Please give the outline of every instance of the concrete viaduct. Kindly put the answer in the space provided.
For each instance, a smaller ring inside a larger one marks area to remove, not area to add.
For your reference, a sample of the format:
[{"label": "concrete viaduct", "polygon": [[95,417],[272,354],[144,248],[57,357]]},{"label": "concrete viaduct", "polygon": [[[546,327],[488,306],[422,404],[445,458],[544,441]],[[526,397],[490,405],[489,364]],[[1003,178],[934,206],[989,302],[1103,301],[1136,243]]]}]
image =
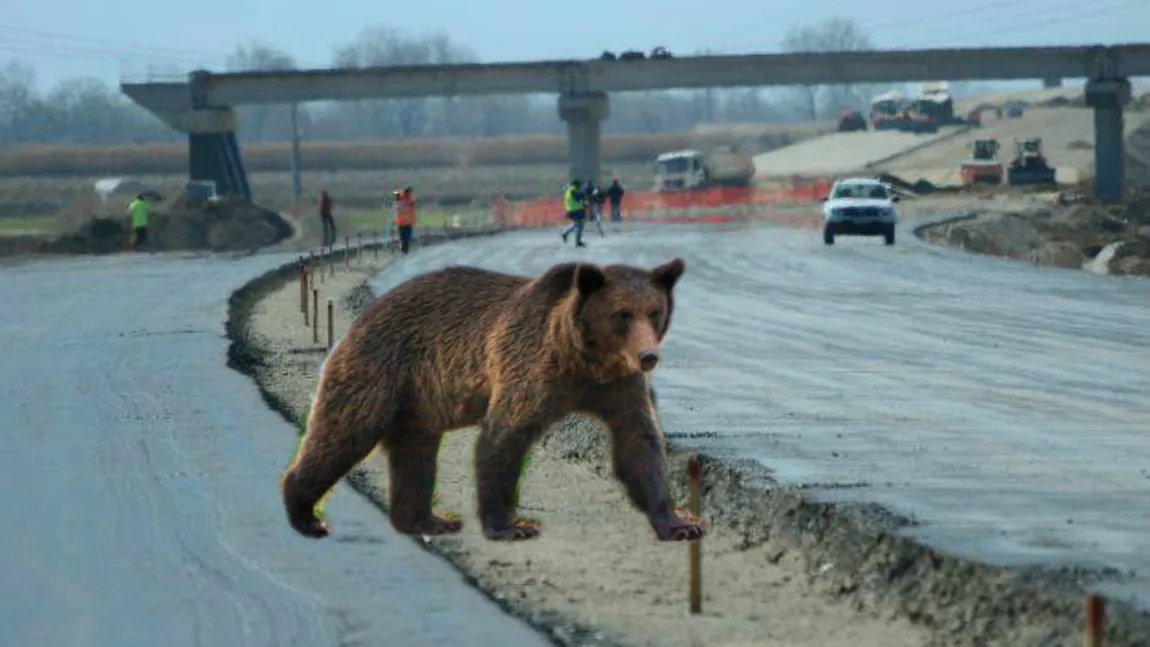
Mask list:
[{"label": "concrete viaduct", "polygon": [[176,130],[189,134],[189,172],[192,179],[215,180],[220,192],[252,197],[236,138],[234,106],[332,100],[350,100],[469,95],[557,93],[559,117],[566,122],[572,177],[599,177],[600,122],[609,116],[608,92],[734,87],[935,81],[1040,79],[1049,86],[1063,79],[1084,78],[1086,99],[1095,116],[1095,195],[1106,200],[1118,200],[1124,189],[1123,109],[1131,97],[1129,78],[1150,75],[1150,43],[1120,45],[944,49],[709,56],[636,60],[564,60],[485,64],[433,65],[230,73],[192,72],[185,83],[121,83],[121,91]]}]

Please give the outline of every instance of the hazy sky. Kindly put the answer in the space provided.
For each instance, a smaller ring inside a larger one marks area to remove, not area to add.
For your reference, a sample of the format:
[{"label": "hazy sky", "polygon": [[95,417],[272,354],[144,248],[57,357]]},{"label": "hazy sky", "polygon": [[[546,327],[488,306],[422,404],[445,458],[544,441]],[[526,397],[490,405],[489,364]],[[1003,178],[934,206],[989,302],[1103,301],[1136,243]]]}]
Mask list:
[{"label": "hazy sky", "polygon": [[487,61],[551,58],[594,58],[604,49],[649,49],[659,44],[683,55],[704,48],[731,53],[774,51],[787,28],[838,16],[856,19],[880,47],[1072,44],[1150,42],[1150,3],[1145,0],[1016,0],[1012,3],[977,0],[944,4],[917,0],[592,0],[558,3],[535,0],[423,0],[399,3],[364,0],[305,2],[298,0],[207,0],[178,4],[139,0],[7,0],[0,16],[0,64],[19,58],[35,65],[41,89],[69,76],[91,75],[115,83],[123,76],[142,76],[151,64],[178,66],[182,71],[198,66],[219,69],[235,44],[257,39],[287,50],[304,66],[327,66],[336,47],[350,41],[365,25],[386,24],[415,33],[442,30]]}]

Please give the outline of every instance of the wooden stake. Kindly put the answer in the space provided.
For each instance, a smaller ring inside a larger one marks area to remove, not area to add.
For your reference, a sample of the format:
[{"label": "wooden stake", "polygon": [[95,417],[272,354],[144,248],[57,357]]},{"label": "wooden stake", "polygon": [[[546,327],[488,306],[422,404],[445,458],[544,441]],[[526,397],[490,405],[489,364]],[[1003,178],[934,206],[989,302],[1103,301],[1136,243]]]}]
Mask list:
[{"label": "wooden stake", "polygon": [[[701,550],[702,539],[689,541],[689,590],[690,614],[695,615],[702,613]],[[697,457],[691,457],[688,462],[689,490],[689,506],[691,514],[697,519],[701,519],[701,465]]]},{"label": "wooden stake", "polygon": [[360,231],[357,234],[356,263],[358,264],[362,262],[363,235]]},{"label": "wooden stake", "polygon": [[306,279],[306,268],[301,275],[304,280],[303,288],[303,315],[305,328],[310,327],[308,308],[308,293]]},{"label": "wooden stake", "polygon": [[318,289],[313,288],[312,293],[312,321],[313,343],[318,344],[319,340],[318,325]]},{"label": "wooden stake", "polygon": [[300,293],[300,307],[306,318],[307,292],[307,282],[306,269],[301,255],[298,262]]},{"label": "wooden stake", "polygon": [[350,256],[351,252],[350,243],[350,236],[346,234],[345,239],[345,269],[350,269]]},{"label": "wooden stake", "polygon": [[334,344],[334,332],[333,328],[334,310],[333,302],[330,298],[327,302],[327,349],[330,354]]},{"label": "wooden stake", "polygon": [[1083,640],[1084,647],[1103,647],[1105,640],[1105,603],[1102,597],[1093,594],[1086,597],[1084,606],[1085,618]]}]

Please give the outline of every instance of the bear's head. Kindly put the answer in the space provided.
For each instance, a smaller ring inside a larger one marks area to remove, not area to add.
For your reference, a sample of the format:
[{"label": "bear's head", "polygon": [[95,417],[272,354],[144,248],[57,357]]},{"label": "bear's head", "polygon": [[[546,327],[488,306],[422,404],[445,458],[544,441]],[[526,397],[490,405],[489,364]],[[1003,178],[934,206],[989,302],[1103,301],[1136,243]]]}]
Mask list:
[{"label": "bear's head", "polygon": [[547,286],[552,296],[549,318],[551,343],[557,357],[567,370],[601,383],[616,381],[640,372],[651,372],[659,362],[661,344],[669,329],[673,307],[673,289],[686,268],[683,259],[677,258],[651,269],[622,265],[599,266],[586,263],[568,263],[555,266],[539,279],[540,284]]}]

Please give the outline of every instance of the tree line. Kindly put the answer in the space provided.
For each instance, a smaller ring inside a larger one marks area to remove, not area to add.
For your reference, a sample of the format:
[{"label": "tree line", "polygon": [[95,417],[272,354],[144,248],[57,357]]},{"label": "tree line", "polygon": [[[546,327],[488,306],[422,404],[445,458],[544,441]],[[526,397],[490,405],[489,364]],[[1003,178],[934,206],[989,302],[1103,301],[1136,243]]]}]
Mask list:
[{"label": "tree line", "polygon": [[[418,137],[495,137],[518,134],[563,133],[554,96],[490,96],[309,103],[298,107],[298,125],[304,139],[329,141]],[[118,88],[93,78],[68,78],[43,95],[35,92],[35,68],[18,61],[0,70],[0,145],[137,143],[175,141],[183,137],[122,95]],[[704,123],[798,122],[834,119],[843,108],[864,108],[874,94],[891,88],[867,86],[812,86],[796,88],[707,90],[618,93],[611,95],[611,116],[602,126],[607,133],[655,133],[683,131]],[[337,49],[332,60],[333,66],[367,66],[479,62],[473,51],[444,34],[412,35],[384,24],[364,28],[351,43]],[[860,51],[875,48],[856,22],[848,19],[832,19],[821,23],[791,29],[780,44],[784,51]],[[290,105],[239,107],[240,137],[249,142],[289,141],[292,134]],[[259,41],[238,46],[227,62],[227,70],[291,70],[297,66],[291,54]]]}]

